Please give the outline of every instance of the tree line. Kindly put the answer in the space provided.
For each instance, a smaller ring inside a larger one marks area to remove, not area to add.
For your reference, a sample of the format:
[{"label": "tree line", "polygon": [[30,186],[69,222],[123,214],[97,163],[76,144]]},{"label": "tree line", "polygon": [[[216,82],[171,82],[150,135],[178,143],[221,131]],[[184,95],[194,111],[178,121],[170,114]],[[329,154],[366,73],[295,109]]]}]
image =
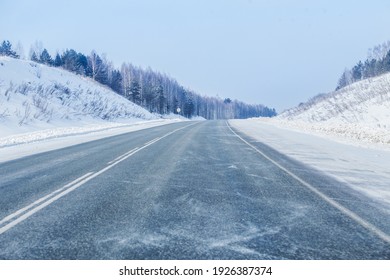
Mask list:
[{"label": "tree line", "polygon": [[[165,114],[179,114],[185,117],[190,118],[194,116],[198,116],[208,119],[246,118],[263,116],[270,117],[277,115],[275,109],[258,104],[258,105],[247,104],[237,100],[232,100],[229,98],[211,97],[203,96],[193,91],[182,86],[174,79],[166,75],[153,70],[150,68],[145,69],[135,66],[130,63],[123,63],[120,69],[116,69],[111,62],[107,60],[106,56],[100,55],[93,50],[88,56],[73,49],[67,49],[61,53],[57,52],[53,58],[45,47],[44,49],[40,44],[36,44],[36,46],[31,48],[29,57],[32,61],[54,67],[59,67],[79,75],[88,77],[103,85],[107,86],[120,95],[154,113]],[[17,58],[21,57],[13,50],[10,41],[4,41],[0,47],[0,54]]]},{"label": "tree line", "polygon": [[336,90],[340,89],[354,82],[369,78],[374,77],[390,72],[390,40],[384,43],[376,46],[368,51],[368,55],[367,59],[363,63],[361,60],[352,67],[352,69],[345,69],[338,81],[338,86],[337,84]]}]

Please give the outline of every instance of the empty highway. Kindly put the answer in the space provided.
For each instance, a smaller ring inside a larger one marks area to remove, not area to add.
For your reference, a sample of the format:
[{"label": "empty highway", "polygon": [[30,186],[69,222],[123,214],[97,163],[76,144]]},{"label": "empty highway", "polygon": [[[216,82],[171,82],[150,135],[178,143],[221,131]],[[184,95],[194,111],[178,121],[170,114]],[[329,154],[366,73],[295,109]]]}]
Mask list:
[{"label": "empty highway", "polygon": [[295,161],[231,128],[227,121],[205,121],[201,122],[182,122],[124,134],[22,158],[0,164],[0,259],[266,259],[390,259],[390,216],[369,199],[321,172]]}]

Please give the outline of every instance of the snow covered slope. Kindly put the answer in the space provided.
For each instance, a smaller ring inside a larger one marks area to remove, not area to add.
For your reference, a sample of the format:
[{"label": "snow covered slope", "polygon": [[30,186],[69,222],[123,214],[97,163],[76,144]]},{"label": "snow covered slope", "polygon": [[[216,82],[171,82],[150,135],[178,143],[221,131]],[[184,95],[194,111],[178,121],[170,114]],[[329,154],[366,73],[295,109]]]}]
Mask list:
[{"label": "snow covered slope", "polygon": [[147,120],[157,118],[146,110],[138,106],[105,87],[100,85],[94,81],[57,68],[50,67],[29,61],[14,59],[7,57],[0,57],[0,123],[1,129],[0,136],[17,131],[24,131],[49,125],[59,125],[72,122],[89,122],[110,121],[121,119],[138,119]]},{"label": "snow covered slope", "polygon": [[153,120],[159,117],[148,112],[148,111],[120,96],[108,88],[101,85],[90,79],[79,76],[58,68],[54,68],[28,61],[9,58],[0,56],[0,139],[21,133],[30,133],[44,130],[50,134],[58,135],[91,130],[100,130],[107,127],[118,126],[118,122],[127,124],[147,120]]},{"label": "snow covered slope", "polygon": [[273,122],[296,128],[303,130],[314,131],[326,134],[332,134],[362,141],[386,144],[390,144],[390,74],[386,74],[381,76],[360,81],[350,85],[338,91],[319,95],[306,102],[296,107],[283,112]]}]

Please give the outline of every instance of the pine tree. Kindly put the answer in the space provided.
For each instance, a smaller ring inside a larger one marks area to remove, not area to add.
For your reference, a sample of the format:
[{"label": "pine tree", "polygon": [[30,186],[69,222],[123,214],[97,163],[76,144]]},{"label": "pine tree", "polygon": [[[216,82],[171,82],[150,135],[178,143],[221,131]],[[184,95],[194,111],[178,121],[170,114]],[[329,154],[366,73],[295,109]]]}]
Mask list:
[{"label": "pine tree", "polygon": [[384,72],[389,72],[390,70],[390,50],[383,59],[383,64],[382,62],[383,66]]},{"label": "pine tree", "polygon": [[121,71],[115,70],[113,72],[112,70],[111,79],[109,85],[115,92],[120,93],[121,93],[122,85],[122,76],[120,72]]},{"label": "pine tree", "polygon": [[131,83],[130,88],[130,94],[132,98],[132,101],[137,104],[140,104],[141,98],[141,88],[139,82],[135,80],[134,79]]},{"label": "pine tree", "polygon": [[0,55],[7,56],[15,58],[19,58],[19,56],[16,52],[12,50],[12,44],[8,40],[6,41],[4,40],[1,45],[0,48]]},{"label": "pine tree", "polygon": [[76,73],[78,69],[77,58],[77,53],[75,50],[71,49],[69,50],[67,50],[63,53],[61,58],[63,62],[63,66],[65,69],[70,71]]},{"label": "pine tree", "polygon": [[41,54],[39,59],[41,63],[48,65],[53,65],[53,61],[50,55],[47,50],[48,49],[44,49]]},{"label": "pine tree", "polygon": [[362,79],[363,65],[361,61],[359,61],[359,63],[352,68],[352,77],[353,81],[358,81]]},{"label": "pine tree", "polygon": [[58,54],[60,53],[57,53],[55,58],[53,64],[55,67],[59,67],[63,65],[63,62],[60,55]]},{"label": "pine tree", "polygon": [[86,56],[80,53],[78,53],[76,59],[76,73],[80,75],[90,76],[90,74],[88,70],[88,61]]},{"label": "pine tree", "polygon": [[31,55],[31,58],[30,59],[35,62],[39,62],[39,60],[35,52],[34,51]]},{"label": "pine tree", "polygon": [[183,112],[183,113],[186,118],[191,118],[193,114],[194,110],[194,106],[193,101],[191,97],[189,97],[185,103],[184,105]]},{"label": "pine tree", "polygon": [[158,96],[158,110],[159,114],[165,114],[165,98],[163,88],[160,84],[157,88],[156,93],[157,98]]}]

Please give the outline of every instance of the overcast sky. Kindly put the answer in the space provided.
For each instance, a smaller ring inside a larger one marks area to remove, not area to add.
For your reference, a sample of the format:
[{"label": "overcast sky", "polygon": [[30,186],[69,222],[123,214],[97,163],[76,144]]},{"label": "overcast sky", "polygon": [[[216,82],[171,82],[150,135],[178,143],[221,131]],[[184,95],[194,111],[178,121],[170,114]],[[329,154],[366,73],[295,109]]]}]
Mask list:
[{"label": "overcast sky", "polygon": [[276,108],[278,112],[298,104],[319,93],[332,91],[345,67],[351,67],[358,61],[366,58],[368,49],[390,39],[390,1],[383,0],[357,1],[330,0],[322,1],[233,0],[229,1],[200,0],[154,0],[122,1],[118,0],[100,1],[69,0],[65,1],[24,0],[0,0],[0,40],[10,40],[15,47],[19,41],[23,45],[26,55],[34,41],[41,41],[51,54],[69,48],[88,55],[92,49],[105,54],[119,68],[122,62],[130,62],[137,66],[148,67],[171,76],[184,86],[204,95],[226,97],[252,103],[259,103]]}]

